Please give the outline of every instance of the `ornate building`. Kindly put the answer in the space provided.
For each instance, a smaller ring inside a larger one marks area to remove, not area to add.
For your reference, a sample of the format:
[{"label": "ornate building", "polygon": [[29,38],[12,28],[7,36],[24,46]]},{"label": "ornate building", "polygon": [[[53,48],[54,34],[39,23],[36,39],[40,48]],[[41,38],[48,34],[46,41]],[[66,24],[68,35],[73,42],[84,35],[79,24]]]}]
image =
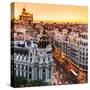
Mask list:
[{"label": "ornate building", "polygon": [[60,32],[56,32],[54,36],[53,42],[54,44],[54,46],[58,47],[63,53],[67,60],[71,60],[69,61],[73,62],[74,65],[81,70],[87,72],[88,70],[88,36],[87,32],[85,32],[79,33],[81,32],[77,33],[75,32],[71,32],[68,34],[68,38],[67,35],[65,38],[65,34],[63,37],[63,34]]},{"label": "ornate building", "polygon": [[[17,41],[17,43],[14,43],[14,54],[13,52],[11,59],[13,63],[14,61],[14,68],[15,76],[18,76],[26,78],[28,80],[43,80],[47,82],[51,80],[52,76],[52,67],[53,63],[52,54],[52,48],[49,43],[47,35],[45,31],[43,31],[42,35],[39,40],[38,44],[34,43],[33,40],[27,41],[29,42],[25,41],[21,41],[23,42]],[[13,47],[12,48],[13,50]]]},{"label": "ornate building", "polygon": [[22,13],[19,18],[20,21],[21,19],[22,24],[25,25],[32,25],[33,23],[33,14],[28,13],[25,8],[23,8]]}]

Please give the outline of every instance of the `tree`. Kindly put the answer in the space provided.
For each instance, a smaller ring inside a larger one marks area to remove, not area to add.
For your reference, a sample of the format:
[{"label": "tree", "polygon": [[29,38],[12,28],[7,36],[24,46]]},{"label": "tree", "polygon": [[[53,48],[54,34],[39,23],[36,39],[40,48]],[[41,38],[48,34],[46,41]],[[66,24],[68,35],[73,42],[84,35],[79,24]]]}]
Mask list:
[{"label": "tree", "polygon": [[26,85],[27,81],[25,78],[21,77],[15,77],[15,87],[19,87],[24,86]]},{"label": "tree", "polygon": [[27,85],[30,86],[45,86],[49,85],[48,82],[44,82],[43,80],[32,80],[34,81],[29,81]]}]

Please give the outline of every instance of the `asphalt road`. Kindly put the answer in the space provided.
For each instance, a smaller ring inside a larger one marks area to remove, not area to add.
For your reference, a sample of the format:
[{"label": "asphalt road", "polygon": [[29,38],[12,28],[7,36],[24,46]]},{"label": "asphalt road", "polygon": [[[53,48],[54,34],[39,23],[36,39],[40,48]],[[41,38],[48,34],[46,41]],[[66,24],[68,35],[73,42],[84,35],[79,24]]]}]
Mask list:
[{"label": "asphalt road", "polygon": [[60,64],[60,62],[59,61],[54,59],[53,73],[53,78],[54,76],[53,80],[54,84],[59,85],[72,84],[77,84],[78,83],[76,79],[71,76],[70,73],[67,72],[64,65]]}]

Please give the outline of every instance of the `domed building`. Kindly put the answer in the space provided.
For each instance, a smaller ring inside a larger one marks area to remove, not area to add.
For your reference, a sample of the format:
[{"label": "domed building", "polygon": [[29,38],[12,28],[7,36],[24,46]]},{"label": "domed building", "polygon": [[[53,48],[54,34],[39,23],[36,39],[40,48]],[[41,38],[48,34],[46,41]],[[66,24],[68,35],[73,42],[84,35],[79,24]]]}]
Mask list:
[{"label": "domed building", "polygon": [[[34,43],[32,38],[32,40],[31,40],[29,44],[28,45],[26,41],[22,41],[24,42],[23,44],[25,43],[24,47],[20,47],[20,44],[19,47],[17,43],[17,45],[15,45],[14,49],[15,49],[13,54],[12,55],[12,61],[14,60],[14,67],[15,65],[14,69],[15,75],[18,76],[26,78],[28,80],[42,80],[46,82],[51,82],[52,76],[52,67],[53,63],[52,52],[52,48],[50,44],[49,45],[49,41],[46,33],[45,30],[44,30],[41,37],[40,38],[38,42],[39,43]],[[19,43],[19,42],[20,41],[16,42]],[[14,59],[13,58],[14,56]]]},{"label": "domed building", "polygon": [[39,67],[40,66],[42,70],[41,75],[42,80],[49,81],[51,80],[52,76],[52,67],[53,63],[52,54],[52,48],[50,44],[49,45],[49,40],[45,31],[46,30],[44,30],[41,37],[40,38],[38,44],[37,52],[37,56],[39,60],[40,63]]},{"label": "domed building", "polygon": [[33,14],[27,12],[25,8],[22,9],[22,13],[19,17],[20,22],[21,21],[23,25],[31,25],[32,27],[33,21]]}]

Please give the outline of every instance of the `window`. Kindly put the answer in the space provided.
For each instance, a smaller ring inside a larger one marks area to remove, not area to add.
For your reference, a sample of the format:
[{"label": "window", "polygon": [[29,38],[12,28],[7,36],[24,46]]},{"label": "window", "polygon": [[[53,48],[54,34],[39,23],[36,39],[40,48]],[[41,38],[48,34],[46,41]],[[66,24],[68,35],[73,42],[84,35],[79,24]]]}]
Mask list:
[{"label": "window", "polygon": [[81,51],[80,54],[81,56]]},{"label": "window", "polygon": [[86,57],[86,60],[88,60],[88,57]]},{"label": "window", "polygon": [[87,60],[86,63],[87,64],[88,64]]},{"label": "window", "polygon": [[24,65],[22,65],[22,69],[24,69]]},{"label": "window", "polygon": [[45,58],[43,58],[43,62],[45,62]]},{"label": "window", "polygon": [[84,56],[84,53],[83,54]]},{"label": "window", "polygon": [[26,72],[26,80],[28,76],[28,75]]},{"label": "window", "polygon": [[28,70],[28,66],[26,66],[26,70]]},{"label": "window", "polygon": [[18,60],[20,60],[20,56],[18,56]]},{"label": "window", "polygon": [[83,62],[84,64],[84,61]]},{"label": "window", "polygon": [[30,73],[32,70],[32,68],[30,66],[29,69]]},{"label": "window", "polygon": [[80,58],[81,60],[81,55]]},{"label": "window", "polygon": [[31,73],[30,75],[29,73],[29,79],[33,78],[32,77]]},{"label": "window", "polygon": [[31,58],[32,57],[32,53],[30,53]]},{"label": "window", "polygon": [[45,68],[43,68],[43,72],[45,72]]},{"label": "window", "polygon": [[22,55],[22,60],[24,60],[24,55]]},{"label": "window", "polygon": [[40,58],[38,58],[38,62],[40,62]]},{"label": "window", "polygon": [[51,77],[51,68],[49,66],[49,80]]},{"label": "window", "polygon": [[46,77],[46,75],[45,68],[43,68],[42,73],[42,77],[44,81]]},{"label": "window", "polygon": [[20,76],[20,71],[18,71],[18,76]]},{"label": "window", "polygon": [[39,53],[42,54],[42,52]]},{"label": "window", "polygon": [[84,56],[83,59],[84,61]]},{"label": "window", "polygon": [[88,56],[88,53],[86,53],[86,56]]},{"label": "window", "polygon": [[85,69],[85,66],[83,64],[83,69]]},{"label": "window", "polygon": [[30,62],[32,62],[32,58],[30,58]]},{"label": "window", "polygon": [[83,49],[84,51],[84,48]]},{"label": "window", "polygon": [[18,69],[20,69],[20,64],[18,64]]},{"label": "window", "polygon": [[48,57],[48,61],[50,61],[50,57]]},{"label": "window", "polygon": [[28,56],[26,56],[26,62],[28,60]]},{"label": "window", "polygon": [[88,66],[86,66],[86,71],[88,68]]}]

